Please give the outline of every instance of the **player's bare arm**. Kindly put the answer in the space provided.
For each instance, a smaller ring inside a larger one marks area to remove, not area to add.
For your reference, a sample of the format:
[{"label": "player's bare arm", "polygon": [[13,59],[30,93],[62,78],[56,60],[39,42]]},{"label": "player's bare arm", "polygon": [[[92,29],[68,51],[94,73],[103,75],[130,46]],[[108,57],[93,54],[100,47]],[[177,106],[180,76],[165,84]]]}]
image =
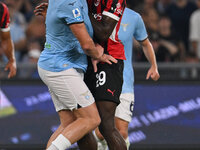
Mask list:
[{"label": "player's bare arm", "polygon": [[104,51],[102,47],[96,47],[92,39],[89,35],[85,26],[84,23],[79,23],[81,24],[72,24],[69,26],[71,30],[80,43],[81,46],[85,53],[89,56],[95,59],[99,59],[103,54],[103,50]]},{"label": "player's bare arm", "polygon": [[8,78],[11,78],[15,76],[16,74],[16,62],[14,54],[14,48],[12,40],[11,41],[10,31],[6,32],[2,32],[1,30],[0,37],[1,35],[2,48],[4,52],[8,59],[8,62],[5,68],[5,71],[9,70]]},{"label": "player's bare arm", "polygon": [[143,51],[146,57],[150,63],[151,65],[150,69],[149,69],[146,77],[147,81],[149,78],[152,78],[152,80],[157,81],[160,77],[158,70],[156,59],[155,55],[154,50],[151,43],[150,43],[149,39],[147,39],[141,42],[143,49]]},{"label": "player's bare arm", "polygon": [[84,23],[79,23],[81,24],[74,24],[70,25],[70,28],[80,43],[81,46],[84,51],[88,56],[92,57],[94,61],[93,62],[94,71],[96,72],[97,70],[97,63],[100,62],[105,62],[109,64],[112,64],[112,62],[117,63],[117,60],[111,56],[106,54],[102,54],[104,53],[104,50],[100,45],[96,44],[96,47],[92,39],[89,35],[87,31]]},{"label": "player's bare arm", "polygon": [[70,28],[75,36],[78,40],[79,41],[82,48],[87,55],[93,58],[93,59],[101,62],[105,62],[109,64],[112,64],[112,62],[117,63],[117,60],[112,57],[112,56],[105,54],[103,54],[104,50],[100,45],[95,45],[92,39],[89,35],[86,28],[84,23],[79,23],[81,24],[74,24],[70,25]]},{"label": "player's bare arm", "polygon": [[91,22],[93,27],[94,33],[94,35],[98,42],[102,42],[107,41],[110,36],[112,33],[115,27],[118,22],[118,21],[110,17],[103,15],[102,14],[102,19],[100,23],[99,21],[95,19],[95,15],[89,14]]}]

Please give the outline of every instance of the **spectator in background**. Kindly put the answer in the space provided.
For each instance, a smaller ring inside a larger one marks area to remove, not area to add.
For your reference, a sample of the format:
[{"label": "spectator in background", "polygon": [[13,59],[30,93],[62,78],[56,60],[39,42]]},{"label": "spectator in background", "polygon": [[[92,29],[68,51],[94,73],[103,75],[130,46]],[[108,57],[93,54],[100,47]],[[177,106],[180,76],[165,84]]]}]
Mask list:
[{"label": "spectator in background", "polygon": [[150,37],[150,42],[151,42],[153,47],[155,51],[157,61],[160,62],[170,62],[171,60],[171,56],[170,51],[166,46],[162,45],[163,43],[160,39],[159,34],[154,33],[154,35],[153,33]]},{"label": "spectator in background", "polygon": [[157,9],[152,8],[148,9],[145,9],[142,14],[143,18],[144,21],[149,35],[154,34],[152,33],[157,33],[158,31],[158,29],[159,15],[156,10]]},{"label": "spectator in background", "polygon": [[135,7],[135,10],[141,14],[142,14],[144,10],[155,9],[156,9],[156,0],[142,0],[144,1],[140,1],[140,4],[139,2],[138,6]]},{"label": "spectator in background", "polygon": [[183,40],[184,43],[187,50],[188,50],[188,46],[189,40],[188,41],[189,31],[189,21],[191,14],[195,11],[196,7],[197,6],[193,3],[187,0],[175,0],[175,2],[170,5],[166,11],[167,14],[170,18],[172,22],[172,24],[178,34],[179,38]]},{"label": "spectator in background", "polygon": [[[178,49],[174,48],[176,50],[172,50],[169,48],[172,48],[168,45],[169,43],[164,40],[161,40],[160,36],[158,35],[160,34],[155,32],[150,35],[149,36],[150,42],[151,42],[155,52],[156,58],[158,62],[170,62],[174,61],[174,58],[177,52],[177,50]],[[143,53],[140,57],[140,61],[145,61],[145,62],[147,61],[144,54]]]},{"label": "spectator in background", "polygon": [[20,0],[20,5],[19,9],[21,13],[23,13],[25,18],[27,22],[29,22],[34,14],[33,12],[33,8],[34,8],[32,4],[32,1],[30,0]]},{"label": "spectator in background", "polygon": [[23,14],[20,13],[18,9],[20,4],[18,3],[21,1],[9,0],[5,0],[6,5],[7,4],[10,14],[11,21],[10,26],[10,30],[11,36],[13,40],[15,48],[15,52],[16,60],[17,62],[21,60],[22,58],[22,54],[26,47],[26,38],[25,34],[26,22],[24,17]]},{"label": "spectator in background", "polygon": [[156,0],[144,0],[143,7],[143,9],[149,9],[156,8]]},{"label": "spectator in background", "polygon": [[197,3],[198,10],[195,11],[192,15],[190,21],[190,36],[191,48],[191,52],[194,53],[194,54],[196,57],[197,58],[200,60],[200,0],[196,0],[196,5]]},{"label": "spectator in background", "polygon": [[28,51],[27,55],[23,58],[23,62],[28,63],[37,64],[37,62],[39,58],[41,51],[42,48],[41,47],[39,42],[35,40],[36,41],[30,41],[28,45]]},{"label": "spectator in background", "polygon": [[143,0],[143,3],[141,0],[140,3],[137,7],[136,5],[136,10],[140,12],[140,13],[144,10],[148,9],[152,9],[152,8],[157,10],[159,13],[160,14],[164,14],[169,5],[172,3],[172,0]]},{"label": "spectator in background", "polygon": [[185,50],[184,45],[183,43],[172,29],[171,24],[171,20],[166,16],[161,16],[160,20],[159,21],[159,26],[160,42],[171,52],[169,53],[175,57],[171,57],[172,61],[181,61],[179,60],[183,61],[184,59]]},{"label": "spectator in background", "polygon": [[[24,56],[23,61],[24,64],[28,64],[32,65],[33,64],[37,64],[38,60],[40,56],[41,50],[42,49],[38,41],[34,40],[33,41],[29,41],[28,46],[28,50],[27,55]],[[19,70],[19,76],[22,78],[38,78],[39,80],[38,70],[37,72],[37,67],[27,67],[24,71],[24,69]]]},{"label": "spectator in background", "polygon": [[27,36],[29,41],[36,40],[39,42],[41,47],[43,47],[45,42],[45,29],[44,18],[39,16],[40,17],[36,17],[34,16],[29,24],[27,28],[26,33]]},{"label": "spectator in background", "polygon": [[172,2],[172,0],[159,0],[157,4],[157,8],[159,13],[161,14],[165,14],[166,12],[166,10]]}]

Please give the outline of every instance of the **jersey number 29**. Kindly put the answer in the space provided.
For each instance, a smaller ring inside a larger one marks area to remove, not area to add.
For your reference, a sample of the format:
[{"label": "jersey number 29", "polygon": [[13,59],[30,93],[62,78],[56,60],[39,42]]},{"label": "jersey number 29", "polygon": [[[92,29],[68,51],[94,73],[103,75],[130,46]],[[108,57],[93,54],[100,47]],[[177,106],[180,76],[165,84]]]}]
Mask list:
[{"label": "jersey number 29", "polygon": [[104,85],[106,81],[106,73],[104,71],[100,71],[102,72],[96,74],[97,81],[96,82],[96,87],[98,87]]}]

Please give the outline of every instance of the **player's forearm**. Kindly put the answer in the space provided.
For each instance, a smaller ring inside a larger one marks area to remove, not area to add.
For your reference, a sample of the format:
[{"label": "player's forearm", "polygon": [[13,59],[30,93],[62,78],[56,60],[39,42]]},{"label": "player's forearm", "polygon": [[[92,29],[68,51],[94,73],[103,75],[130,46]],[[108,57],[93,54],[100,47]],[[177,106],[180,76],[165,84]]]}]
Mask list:
[{"label": "player's forearm", "polygon": [[143,42],[142,43],[143,51],[146,57],[151,65],[152,66],[157,68],[157,65],[155,53],[153,48],[152,45],[148,39]]},{"label": "player's forearm", "polygon": [[2,41],[2,42],[4,53],[8,59],[10,63],[11,62],[14,62],[15,61],[14,50],[14,45],[12,40],[10,39],[9,39]]},{"label": "player's forearm", "polygon": [[102,55],[96,48],[94,43],[92,39],[89,39],[88,42],[83,43],[81,46],[84,51],[86,54],[87,55],[95,59],[97,59],[101,57]]},{"label": "player's forearm", "polygon": [[92,39],[89,35],[86,28],[84,23],[79,23],[81,24],[73,24],[69,26],[74,35],[78,40],[83,50],[86,54],[87,55],[95,59],[100,58],[102,54],[99,52],[94,43]]}]

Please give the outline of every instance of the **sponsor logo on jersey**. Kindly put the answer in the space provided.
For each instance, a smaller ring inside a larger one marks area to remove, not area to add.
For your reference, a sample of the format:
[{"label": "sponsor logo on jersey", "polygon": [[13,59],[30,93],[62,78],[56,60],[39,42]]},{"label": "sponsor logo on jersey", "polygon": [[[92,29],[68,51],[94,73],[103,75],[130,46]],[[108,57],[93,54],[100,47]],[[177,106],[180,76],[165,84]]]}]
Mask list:
[{"label": "sponsor logo on jersey", "polygon": [[45,44],[45,48],[50,49],[51,48],[51,44],[50,44],[46,42]]},{"label": "sponsor logo on jersey", "polygon": [[116,90],[112,91],[109,89],[107,89],[107,93],[108,92],[112,94],[113,97],[115,92],[115,91]]},{"label": "sponsor logo on jersey", "polygon": [[75,18],[79,20],[80,20],[81,16],[80,10],[77,8],[72,10],[74,17]]},{"label": "sponsor logo on jersey", "polygon": [[97,20],[102,20],[102,14],[100,13],[98,14],[94,14],[94,18]]}]

